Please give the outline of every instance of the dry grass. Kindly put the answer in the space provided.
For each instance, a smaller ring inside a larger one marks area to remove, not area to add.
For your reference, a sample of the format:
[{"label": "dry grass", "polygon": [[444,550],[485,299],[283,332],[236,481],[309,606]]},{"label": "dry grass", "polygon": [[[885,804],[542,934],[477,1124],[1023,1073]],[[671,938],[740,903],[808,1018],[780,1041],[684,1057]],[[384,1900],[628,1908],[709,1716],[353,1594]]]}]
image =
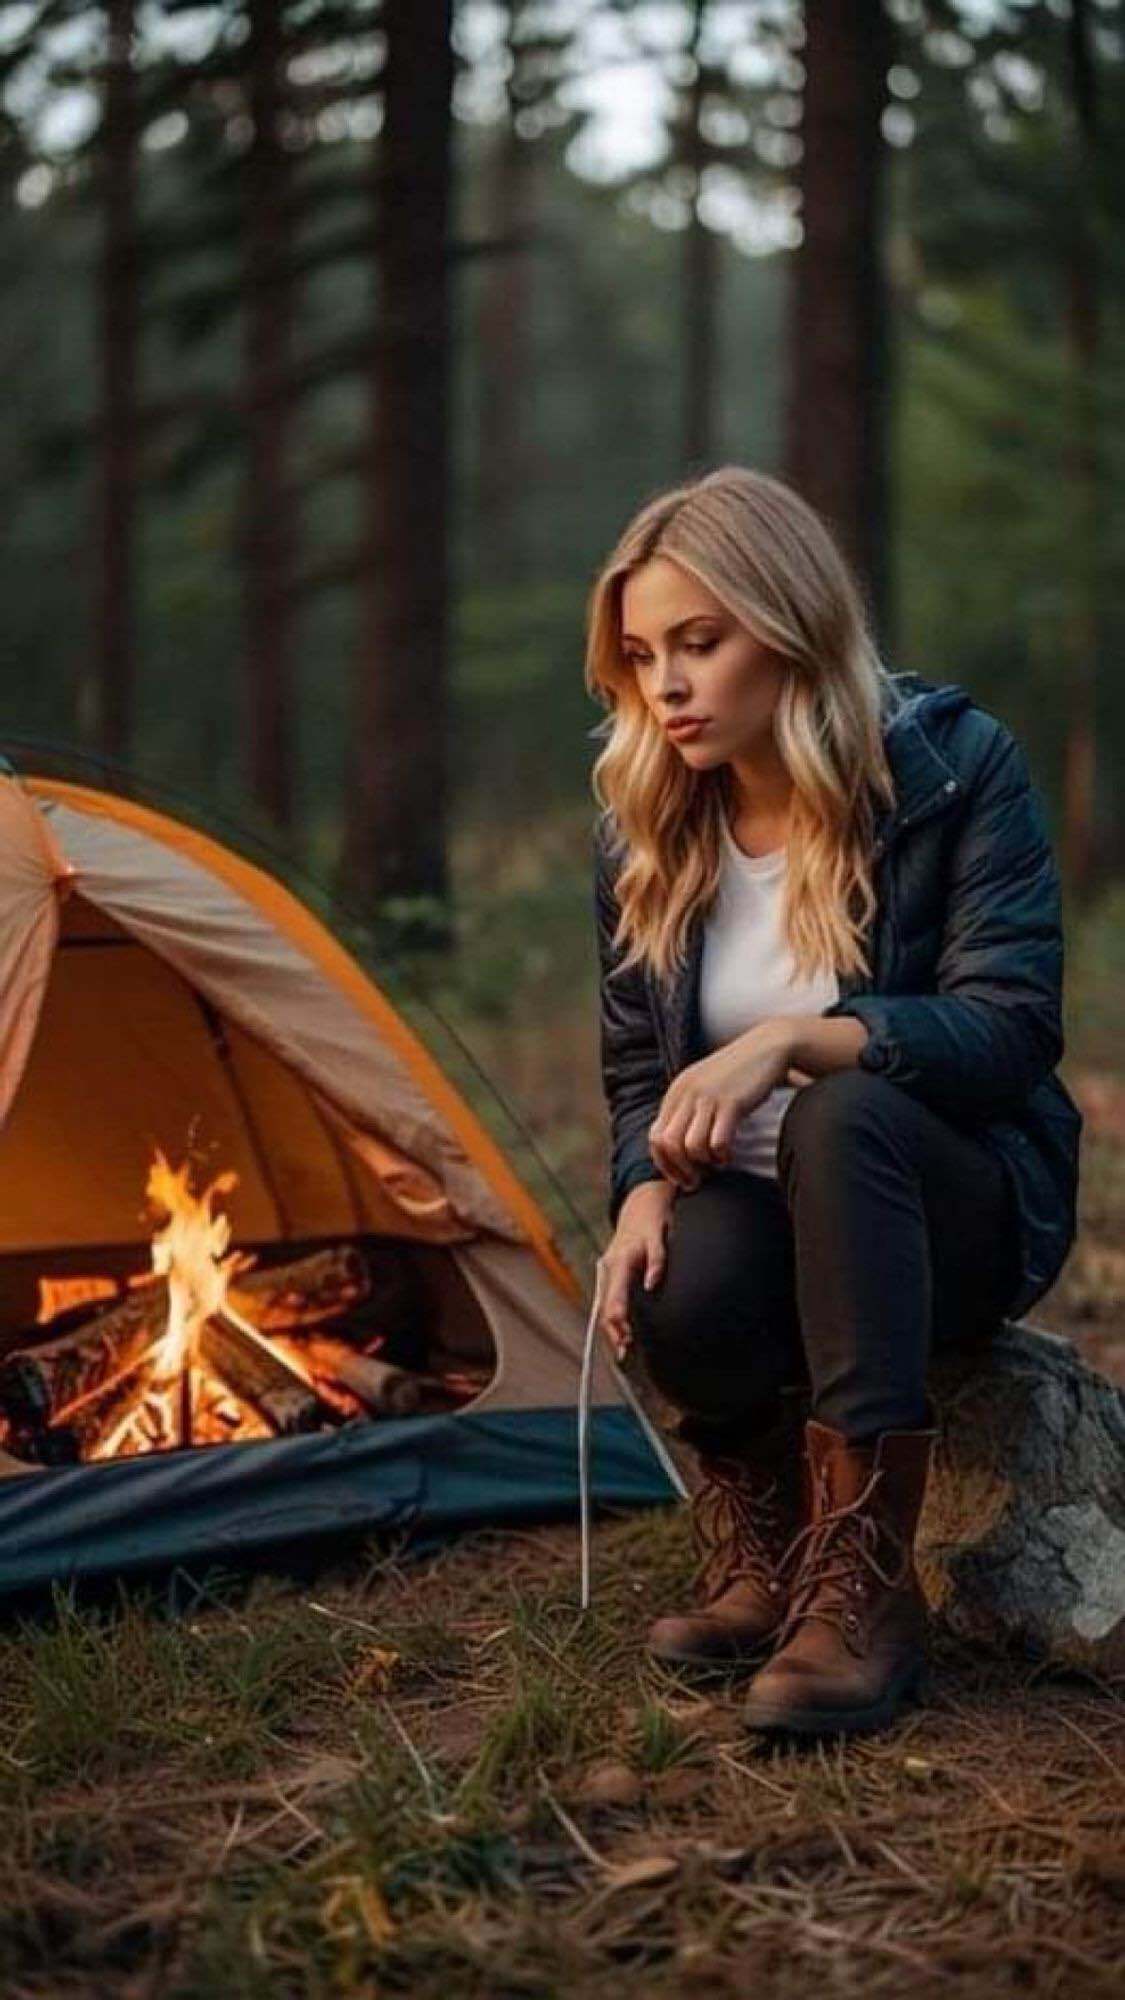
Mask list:
[{"label": "dry grass", "polygon": [[772,1746],[741,1727],[737,1688],[705,1693],[641,1660],[638,1631],[687,1581],[684,1521],[671,1511],[600,1527],[595,1613],[576,1614],[573,1530],[472,1537],[433,1559],[326,1576],[313,1592],[276,1579],[222,1586],[174,1618],[135,1596],[101,1619],[68,1610],[3,1642],[5,1870],[0,1888],[0,1975],[5,1996],[166,1995],[178,2000],[291,1995],[735,1995],[754,1983],[772,1995],[900,1991],[1067,1995],[1117,1992],[1125,1946],[1125,1775],[1121,1769],[1121,1687],[969,1655],[936,1634],[934,1690],[885,1737],[799,1749]]},{"label": "dry grass", "polygon": [[[644,1662],[639,1643],[646,1622],[687,1587],[687,1524],[671,1510],[601,1524],[595,1540],[595,1612],[579,1617],[574,1528],[469,1537],[421,1563],[381,1549],[308,1582],[212,1576],[175,1592],[131,1591],[107,1611],[58,1602],[50,1614],[0,1633],[0,1988],[5,2000],[289,2000],[289,1996],[608,2000],[862,1994],[1091,1996],[1121,1993],[1125,1949],[1125,1687],[965,1651],[938,1628],[928,1700],[883,1737],[795,1749],[756,1738],[741,1726],[738,1687],[704,1693]],[[590,1031],[593,988],[572,976],[577,938],[587,939],[582,826],[547,856],[550,891],[571,870],[555,915],[517,903],[510,934],[536,937],[536,953],[520,959],[501,928],[490,940],[497,977],[446,1009],[529,1114],[596,1235],[603,1229],[604,1129]],[[1072,1333],[1096,1361],[1125,1383],[1125,1299],[1119,1259],[1125,1201],[1125,1130],[1100,1111],[1088,1130],[1081,1244],[1035,1320]],[[1116,1104],[1104,1036],[1084,1075]],[[513,896],[540,893],[525,856]]]}]

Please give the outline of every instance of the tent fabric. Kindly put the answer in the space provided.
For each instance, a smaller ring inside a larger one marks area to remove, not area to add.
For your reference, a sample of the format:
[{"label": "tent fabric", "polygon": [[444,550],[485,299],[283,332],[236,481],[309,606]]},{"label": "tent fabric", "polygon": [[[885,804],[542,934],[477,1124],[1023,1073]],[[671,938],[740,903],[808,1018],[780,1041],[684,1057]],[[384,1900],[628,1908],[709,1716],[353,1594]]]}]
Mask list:
[{"label": "tent fabric", "polygon": [[145,1166],[155,1146],[176,1154],[196,1123],[215,1159],[240,1177],[229,1209],[236,1234],[254,1241],[370,1230],[441,1241],[470,1240],[475,1230],[454,1215],[433,1175],[374,1133],[362,1133],[272,1050],[202,1002],[204,997],[161,958],[128,937],[80,938],[71,949],[63,932],[19,1094],[10,1113],[0,1171],[0,1249],[148,1239],[140,1201]]},{"label": "tent fabric", "polygon": [[449,1209],[469,1225],[520,1237],[525,1233],[496,1197],[394,1051],[373,1033],[351,1001],[261,912],[202,867],[138,831],[55,804],[48,814],[54,837],[73,865],[75,885],[89,901],[112,917],[249,1034],[273,1049],[289,1067],[312,1083],[363,1131],[378,1131],[410,1161],[428,1168]]},{"label": "tent fabric", "polygon": [[17,784],[0,778],[0,1124],[13,1100],[33,1041],[58,934],[58,910],[54,886],[66,873],[39,815]]},{"label": "tent fabric", "polygon": [[[577,1375],[584,1325],[581,1316],[560,1312],[558,1298],[545,1273],[513,1245],[481,1237],[472,1244],[453,1246],[449,1255],[479,1301],[496,1346],[497,1358],[493,1380],[474,1401],[472,1409],[521,1409],[573,1400],[577,1392]],[[600,1405],[620,1401],[619,1392],[605,1358],[599,1355],[593,1379],[593,1400]]]},{"label": "tent fabric", "polygon": [[[0,777],[0,1305],[52,1277],[97,1290],[102,1262],[147,1249],[143,1180],[155,1144],[175,1155],[196,1120],[215,1170],[233,1168],[240,1179],[230,1207],[234,1243],[241,1245],[408,1238],[440,1304],[441,1339],[467,1358],[496,1357],[490,1383],[451,1417],[355,1423],[334,1432],[24,1472],[0,1482],[0,1593],[72,1576],[248,1550],[365,1527],[534,1518],[572,1511],[577,1497],[577,1395],[584,1320],[583,1288],[561,1254],[540,1206],[396,1008],[316,917],[274,879],[216,840],[135,802],[59,781]],[[621,1377],[601,1354],[594,1371],[596,1497],[628,1503],[669,1497],[670,1488],[641,1421],[624,1407]]]},{"label": "tent fabric", "polygon": [[[99,829],[108,824],[145,836],[161,855],[176,855],[195,865],[267,920],[357,1011],[420,1087],[431,1117],[445,1126],[487,1187],[477,1198],[487,1201],[489,1188],[500,1203],[500,1217],[472,1216],[483,1225],[517,1237],[522,1230],[554,1274],[563,1294],[577,1301],[581,1290],[555,1245],[542,1210],[516,1176],[508,1161],[400,1014],[312,912],[275,879],[216,840],[130,799],[51,779],[32,778],[25,781],[52,825],[60,811],[76,815],[66,861],[81,874],[81,848],[97,841]],[[473,1193],[469,1175],[461,1175],[469,1195]],[[158,873],[160,865],[151,853],[148,864]],[[365,1062],[370,1056],[370,1043],[362,1045]],[[390,1136],[384,1123],[380,1127],[383,1138]]]}]

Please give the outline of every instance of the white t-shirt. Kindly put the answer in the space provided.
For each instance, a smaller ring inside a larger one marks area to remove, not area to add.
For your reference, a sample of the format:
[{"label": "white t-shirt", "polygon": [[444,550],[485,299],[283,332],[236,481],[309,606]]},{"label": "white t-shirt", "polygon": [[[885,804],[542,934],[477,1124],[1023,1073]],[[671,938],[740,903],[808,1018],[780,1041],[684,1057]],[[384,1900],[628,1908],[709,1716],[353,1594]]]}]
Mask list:
[{"label": "white t-shirt", "polygon": [[[817,1015],[840,996],[835,972],[808,980],[796,978],[793,958],[781,928],[781,907],[787,858],[785,847],[753,858],[739,849],[724,815],[722,822],[724,853],[719,894],[705,925],[700,980],[700,1013],[704,1051],[709,1054],[766,1017]],[[727,1166],[776,1178],[777,1135],[783,1114],[797,1087],[780,1085],[742,1119],[736,1128]]]}]

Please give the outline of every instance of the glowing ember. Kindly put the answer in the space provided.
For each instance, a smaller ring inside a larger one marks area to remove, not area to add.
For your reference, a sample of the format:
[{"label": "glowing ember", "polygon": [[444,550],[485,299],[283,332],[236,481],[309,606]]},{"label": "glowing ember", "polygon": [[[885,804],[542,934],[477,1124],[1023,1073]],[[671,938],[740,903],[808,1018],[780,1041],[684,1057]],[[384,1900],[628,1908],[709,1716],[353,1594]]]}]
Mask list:
[{"label": "glowing ember", "polygon": [[[248,1440],[293,1438],[368,1416],[403,1416],[425,1407],[447,1409],[472,1398],[481,1383],[445,1384],[391,1358],[399,1334],[414,1352],[425,1302],[409,1267],[389,1245],[374,1264],[356,1243],[326,1244],[285,1262],[231,1249],[232,1224],[222,1204],[239,1183],[237,1174],[225,1170],[197,1189],[188,1161],[175,1169],[158,1149],[149,1169],[145,1192],[153,1220],[148,1269],[117,1277],[71,1272],[41,1277],[39,1323],[47,1336],[0,1352],[0,1439],[17,1457],[52,1466]],[[85,1316],[81,1308],[97,1302],[106,1308]]]},{"label": "glowing ember", "polygon": [[39,1298],[36,1323],[45,1326],[61,1314],[77,1307],[113,1299],[117,1296],[118,1287],[113,1277],[87,1276],[41,1277],[38,1284]]}]

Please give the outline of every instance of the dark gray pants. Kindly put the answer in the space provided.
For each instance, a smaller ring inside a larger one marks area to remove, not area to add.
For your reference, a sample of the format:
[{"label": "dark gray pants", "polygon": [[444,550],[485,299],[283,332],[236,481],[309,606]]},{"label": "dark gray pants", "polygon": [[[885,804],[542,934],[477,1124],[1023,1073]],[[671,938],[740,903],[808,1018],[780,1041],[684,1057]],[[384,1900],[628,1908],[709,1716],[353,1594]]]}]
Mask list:
[{"label": "dark gray pants", "polygon": [[684,1430],[730,1441],[770,1416],[785,1385],[809,1386],[811,1416],[858,1442],[889,1428],[915,1428],[927,1422],[926,1373],[931,1349],[942,1344],[987,1339],[1013,1300],[1019,1275],[1014,1201],[1003,1165],[978,1136],[948,1121],[885,1078],[857,1067],[829,1073],[799,1088],[787,1108],[778,1137],[778,1180],[729,1168],[707,1170],[694,1192],[678,1194],[670,1211],[664,1276],[648,1293],[637,1275],[630,1292],[630,1323],[656,1385],[691,1420]]}]

